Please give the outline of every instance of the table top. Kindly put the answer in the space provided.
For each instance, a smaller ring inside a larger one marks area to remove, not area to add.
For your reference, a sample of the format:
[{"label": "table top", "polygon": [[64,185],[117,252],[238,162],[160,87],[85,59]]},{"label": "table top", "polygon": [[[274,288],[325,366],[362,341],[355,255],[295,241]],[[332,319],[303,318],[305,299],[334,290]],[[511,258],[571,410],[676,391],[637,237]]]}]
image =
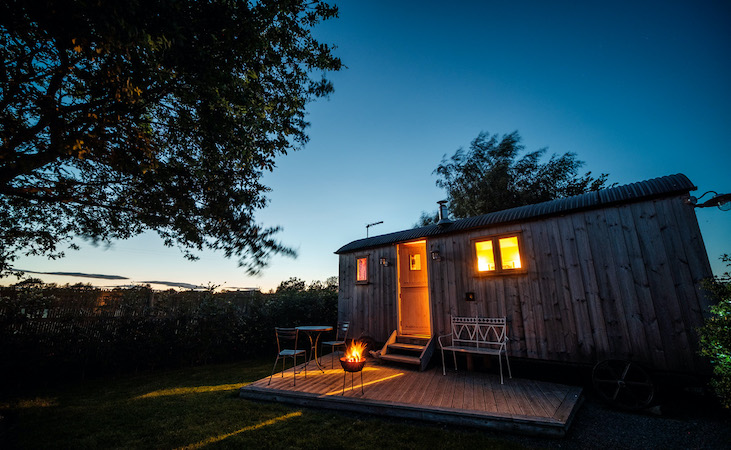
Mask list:
[{"label": "table top", "polygon": [[309,326],[302,326],[294,327],[297,329],[301,331],[305,331],[306,332],[311,331],[315,332],[316,331],[324,332],[333,330],[333,326],[321,325],[313,325]]}]

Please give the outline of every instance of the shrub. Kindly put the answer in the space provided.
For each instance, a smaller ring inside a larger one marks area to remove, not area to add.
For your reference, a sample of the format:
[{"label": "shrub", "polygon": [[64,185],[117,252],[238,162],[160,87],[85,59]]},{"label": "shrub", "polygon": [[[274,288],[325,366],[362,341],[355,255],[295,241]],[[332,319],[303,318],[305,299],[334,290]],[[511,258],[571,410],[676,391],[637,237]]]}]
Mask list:
[{"label": "shrub", "polygon": [[275,352],[274,327],[308,324],[334,324],[337,319],[337,285],[314,283],[308,287],[298,282],[279,289],[275,293],[245,292],[214,293],[210,291],[153,291],[148,287],[104,291],[87,286],[58,287],[37,282],[26,282],[0,290],[0,346],[0,389],[35,382],[49,381],[53,379],[126,372],[142,369],[149,369],[230,361]]},{"label": "shrub", "polygon": [[[705,287],[714,300],[719,302],[710,308],[711,315],[706,320],[704,326],[699,329],[700,343],[700,354],[709,357],[712,364],[715,377],[710,383],[724,407],[731,408],[731,274],[727,272],[721,276],[714,277],[705,283]],[[731,267],[731,257],[724,255],[720,258]]]}]

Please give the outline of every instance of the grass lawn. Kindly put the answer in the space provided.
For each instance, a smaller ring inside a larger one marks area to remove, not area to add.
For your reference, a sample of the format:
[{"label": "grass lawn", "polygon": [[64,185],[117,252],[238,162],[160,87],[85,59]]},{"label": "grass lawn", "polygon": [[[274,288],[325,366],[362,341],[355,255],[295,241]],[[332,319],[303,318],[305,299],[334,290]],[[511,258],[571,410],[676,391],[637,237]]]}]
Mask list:
[{"label": "grass lawn", "polygon": [[163,449],[194,448],[414,448],[422,449],[451,448],[519,448],[516,444],[497,440],[475,430],[461,430],[434,425],[377,419],[365,416],[306,409],[273,403],[259,403],[238,398],[238,387],[269,375],[273,361],[267,359],[229,364],[214,365],[95,380],[62,388],[20,396],[0,402],[0,449],[17,448],[159,448]]}]

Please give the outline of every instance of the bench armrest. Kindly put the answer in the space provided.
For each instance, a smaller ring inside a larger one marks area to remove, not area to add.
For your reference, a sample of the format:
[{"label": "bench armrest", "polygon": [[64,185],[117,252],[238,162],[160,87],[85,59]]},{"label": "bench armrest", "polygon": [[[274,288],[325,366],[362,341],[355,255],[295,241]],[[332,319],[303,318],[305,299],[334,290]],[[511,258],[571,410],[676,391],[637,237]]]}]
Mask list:
[{"label": "bench armrest", "polygon": [[444,338],[449,337],[453,335],[453,333],[449,333],[449,334],[439,336],[438,339],[440,347],[441,348],[445,347],[444,346],[444,344],[442,342],[442,338]]}]

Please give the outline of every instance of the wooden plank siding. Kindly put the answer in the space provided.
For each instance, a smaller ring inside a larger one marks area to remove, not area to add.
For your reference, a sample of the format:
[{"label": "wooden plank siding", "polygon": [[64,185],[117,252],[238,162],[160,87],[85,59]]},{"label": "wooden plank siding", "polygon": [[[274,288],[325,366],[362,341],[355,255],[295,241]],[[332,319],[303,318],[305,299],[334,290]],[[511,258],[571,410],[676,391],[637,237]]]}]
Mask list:
[{"label": "wooden plank siding", "polygon": [[[690,373],[705,371],[706,367],[696,354],[697,336],[695,329],[701,325],[710,304],[699,289],[701,279],[712,275],[693,207],[685,202],[688,195],[681,194],[611,205],[595,209],[571,211],[563,215],[536,218],[520,223],[506,223],[427,237],[427,251],[438,250],[442,260],[432,261],[428,253],[429,284],[433,335],[448,334],[450,315],[508,317],[511,356],[568,363],[591,364],[603,359],[618,358],[640,362],[655,370]],[[352,321],[353,338],[362,333],[382,342],[396,329],[397,311],[396,244],[340,254],[340,318]],[[474,271],[474,239],[515,232],[521,235],[523,273],[476,277]],[[367,253],[370,258],[370,284],[355,285],[355,259]],[[378,258],[388,257],[394,266],[379,266]],[[467,292],[474,292],[475,302],[464,300]]]},{"label": "wooden plank siding", "polygon": [[[386,340],[392,331],[396,329],[398,309],[397,297],[398,293],[397,285],[396,246],[378,248],[370,249],[366,251],[340,255],[339,280],[349,280],[349,283],[339,282],[338,315],[339,320],[350,321],[349,337],[354,338],[368,336],[382,342]],[[368,284],[355,284],[356,270],[356,259],[368,256]],[[388,259],[390,265],[386,266],[380,265],[380,259],[384,257]]]}]

